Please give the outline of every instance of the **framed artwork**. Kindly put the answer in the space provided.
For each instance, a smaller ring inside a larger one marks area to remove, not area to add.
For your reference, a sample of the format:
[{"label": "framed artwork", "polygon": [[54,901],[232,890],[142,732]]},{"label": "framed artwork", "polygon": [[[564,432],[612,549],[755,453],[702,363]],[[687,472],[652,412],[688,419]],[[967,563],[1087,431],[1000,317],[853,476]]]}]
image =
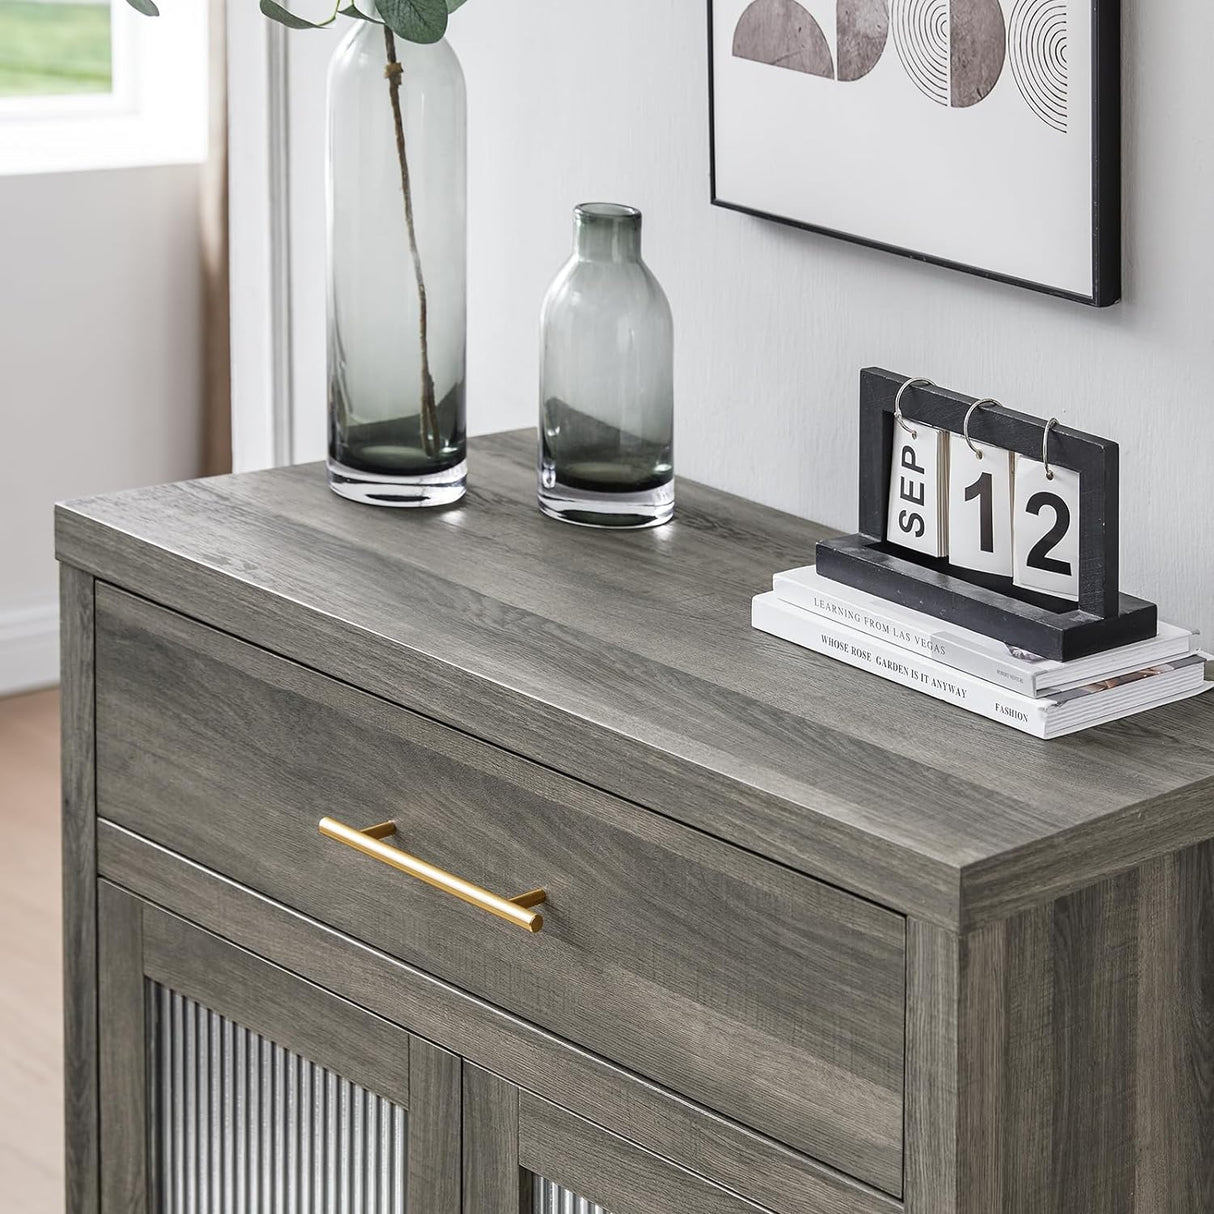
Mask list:
[{"label": "framed artwork", "polygon": [[1102,307],[1120,297],[1120,0],[708,0],[712,203]]}]

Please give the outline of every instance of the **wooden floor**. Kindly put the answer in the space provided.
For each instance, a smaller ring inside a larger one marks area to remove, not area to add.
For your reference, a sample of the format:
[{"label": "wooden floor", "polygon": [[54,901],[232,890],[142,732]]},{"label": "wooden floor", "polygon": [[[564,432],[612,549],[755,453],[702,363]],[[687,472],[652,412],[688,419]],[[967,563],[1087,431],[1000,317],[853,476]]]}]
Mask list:
[{"label": "wooden floor", "polygon": [[62,1153],[61,986],[59,792],[58,752],[59,742],[58,696],[54,690],[0,700],[0,1207],[15,1214],[55,1214],[63,1209]]}]

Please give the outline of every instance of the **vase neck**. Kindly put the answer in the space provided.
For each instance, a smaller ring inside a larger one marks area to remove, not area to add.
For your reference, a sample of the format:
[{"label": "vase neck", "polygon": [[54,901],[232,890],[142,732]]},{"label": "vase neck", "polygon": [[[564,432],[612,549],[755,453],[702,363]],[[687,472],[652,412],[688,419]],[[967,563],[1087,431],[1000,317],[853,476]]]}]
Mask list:
[{"label": "vase neck", "polygon": [[635,262],[641,259],[641,212],[631,207],[606,203],[588,203],[576,206],[574,220],[575,254],[580,260]]}]

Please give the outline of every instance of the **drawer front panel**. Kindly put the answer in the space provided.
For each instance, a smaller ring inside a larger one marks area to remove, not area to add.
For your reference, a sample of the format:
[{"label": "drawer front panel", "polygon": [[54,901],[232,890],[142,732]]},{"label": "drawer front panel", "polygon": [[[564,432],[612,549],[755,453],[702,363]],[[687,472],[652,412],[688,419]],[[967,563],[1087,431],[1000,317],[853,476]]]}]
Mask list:
[{"label": "drawer front panel", "polygon": [[[118,591],[99,586],[96,603],[98,813],[491,1001],[792,1147],[896,1195],[901,1188],[906,929],[903,918]],[[329,815],[359,827],[392,820],[398,835],[387,841],[469,882],[508,897],[542,886],[544,930],[534,935],[319,834],[318,821]]]}]

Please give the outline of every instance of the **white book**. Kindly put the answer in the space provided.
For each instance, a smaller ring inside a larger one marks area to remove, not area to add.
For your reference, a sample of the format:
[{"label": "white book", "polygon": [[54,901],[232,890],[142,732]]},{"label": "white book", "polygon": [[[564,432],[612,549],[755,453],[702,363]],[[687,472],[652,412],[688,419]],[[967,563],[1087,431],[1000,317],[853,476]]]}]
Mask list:
[{"label": "white book", "polygon": [[1007,690],[981,679],[791,604],[771,592],[756,596],[752,603],[752,626],[802,647],[1041,738],[1053,738],[1140,712],[1198,693],[1213,685],[1204,681],[1205,656],[1198,652],[1119,679],[1058,693],[1052,697],[1031,697]]},{"label": "white book", "polygon": [[920,655],[1014,691],[1037,697],[1124,675],[1187,655],[1196,650],[1196,633],[1165,623],[1159,624],[1155,637],[1068,662],[1045,659],[987,636],[946,622],[823,577],[811,565],[774,575],[773,590],[780,599]]}]

